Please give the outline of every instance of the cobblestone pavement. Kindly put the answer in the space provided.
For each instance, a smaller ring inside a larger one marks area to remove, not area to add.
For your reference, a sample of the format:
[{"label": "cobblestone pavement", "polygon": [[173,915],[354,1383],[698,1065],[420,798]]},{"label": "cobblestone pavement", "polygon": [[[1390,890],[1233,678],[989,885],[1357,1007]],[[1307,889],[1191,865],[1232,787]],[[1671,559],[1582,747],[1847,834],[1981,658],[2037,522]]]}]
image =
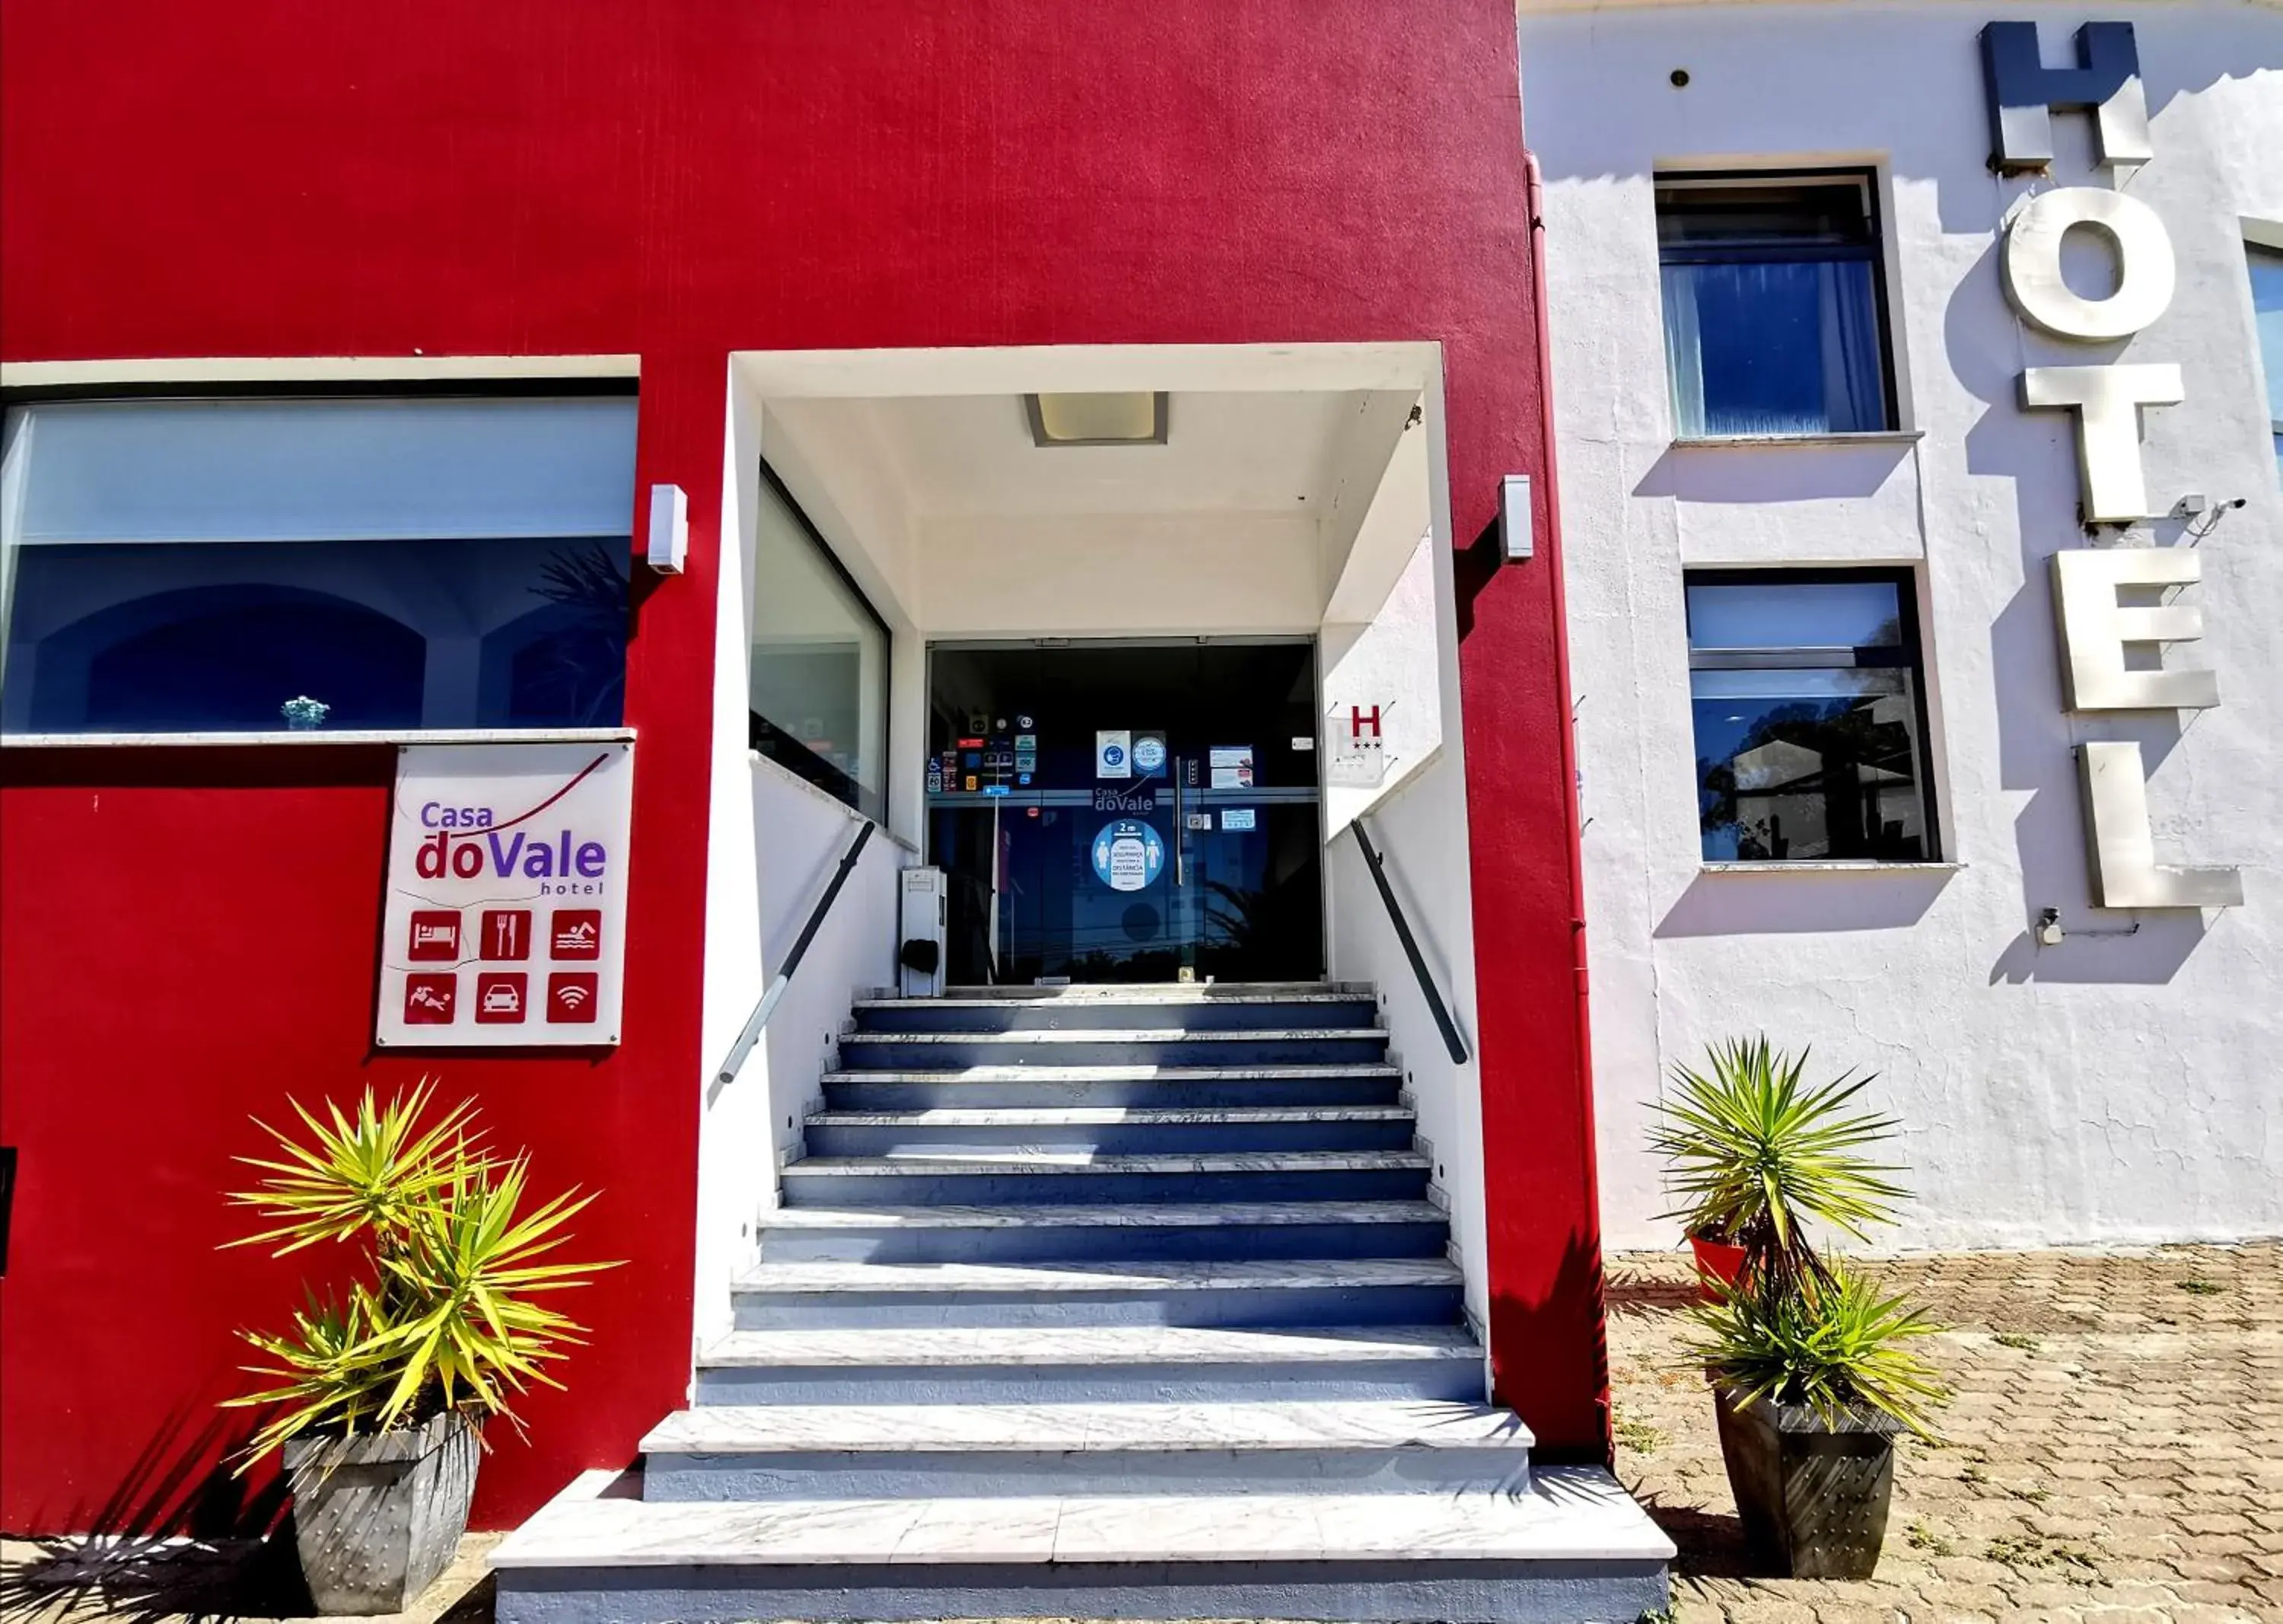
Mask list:
[{"label": "cobblestone pavement", "polygon": [[1679,1254],[1632,1255],[1610,1260],[1610,1351],[1620,1476],[1680,1545],[1674,1585],[1677,1624],[1921,1624],[1957,1620],[2189,1624],[2283,1620],[2283,1243],[2234,1247],[2175,1247],[2127,1253],[1947,1253],[1901,1258],[1878,1266],[1886,1284],[1918,1293],[1950,1329],[1928,1346],[1958,1394],[1938,1423],[1944,1444],[1903,1443],[1885,1553],[1874,1580],[1858,1583],[1757,1579],[1741,1539],[1702,1376],[1677,1363],[1692,1272]]}]

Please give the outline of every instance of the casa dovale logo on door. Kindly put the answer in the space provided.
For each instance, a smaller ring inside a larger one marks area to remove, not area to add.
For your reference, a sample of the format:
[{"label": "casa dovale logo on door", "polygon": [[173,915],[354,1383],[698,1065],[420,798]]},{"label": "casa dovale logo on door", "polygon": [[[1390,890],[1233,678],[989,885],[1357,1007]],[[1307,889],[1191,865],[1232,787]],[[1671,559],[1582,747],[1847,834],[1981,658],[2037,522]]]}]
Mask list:
[{"label": "casa dovale logo on door", "polygon": [[376,1043],[387,1048],[599,1046],[619,1042],[625,909],[633,768],[631,743],[415,745],[401,747],[391,822],[383,947],[375,1024]]}]

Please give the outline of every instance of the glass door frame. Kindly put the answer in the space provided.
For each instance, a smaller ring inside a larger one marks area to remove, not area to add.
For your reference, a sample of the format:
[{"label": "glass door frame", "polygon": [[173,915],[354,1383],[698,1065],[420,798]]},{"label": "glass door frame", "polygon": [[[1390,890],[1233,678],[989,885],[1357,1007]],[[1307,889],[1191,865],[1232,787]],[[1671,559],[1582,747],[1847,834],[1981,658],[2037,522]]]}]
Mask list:
[{"label": "glass door frame", "polygon": [[[1069,636],[1057,635],[928,637],[923,642],[923,722],[918,731],[917,780],[923,785],[936,753],[931,732],[938,691],[936,662],[939,652],[1052,653],[1056,652],[1119,649],[1173,651],[1201,646],[1275,646],[1305,650],[1310,720],[1308,753],[1314,766],[1305,796],[1294,793],[1300,786],[1261,787],[1245,798],[1258,803],[1304,800],[1314,808],[1315,908],[1317,981],[1331,975],[1331,877],[1326,831],[1329,814],[1323,751],[1321,637],[1314,632],[1256,634]],[[1172,800],[1173,835],[1165,877],[1173,887],[1185,884],[1192,854],[1185,821],[1192,788],[1177,781],[1183,761],[1193,760],[1209,775],[1208,750],[1200,744],[1169,750],[1165,780]],[[947,869],[947,855],[937,852],[934,813],[945,803],[934,793],[924,793],[919,845],[922,862]],[[998,934],[998,887],[994,872],[990,910],[992,924],[988,956],[994,975],[1003,958]],[[1187,967],[1195,965],[1198,941],[1191,938],[1180,948]],[[993,802],[1017,800],[1023,791],[989,798]],[[1235,794],[1200,787],[1199,793]]]}]

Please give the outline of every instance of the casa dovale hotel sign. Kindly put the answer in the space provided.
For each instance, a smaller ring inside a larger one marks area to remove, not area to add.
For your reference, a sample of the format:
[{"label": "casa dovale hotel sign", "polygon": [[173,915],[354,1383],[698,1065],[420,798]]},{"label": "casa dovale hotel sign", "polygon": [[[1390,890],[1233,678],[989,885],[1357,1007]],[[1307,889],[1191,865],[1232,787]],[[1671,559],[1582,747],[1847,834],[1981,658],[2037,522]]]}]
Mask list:
[{"label": "casa dovale hotel sign", "polygon": [[401,746],[393,795],[375,1040],[384,1049],[591,1047],[620,1042],[626,891],[633,768],[630,742],[432,745]]}]

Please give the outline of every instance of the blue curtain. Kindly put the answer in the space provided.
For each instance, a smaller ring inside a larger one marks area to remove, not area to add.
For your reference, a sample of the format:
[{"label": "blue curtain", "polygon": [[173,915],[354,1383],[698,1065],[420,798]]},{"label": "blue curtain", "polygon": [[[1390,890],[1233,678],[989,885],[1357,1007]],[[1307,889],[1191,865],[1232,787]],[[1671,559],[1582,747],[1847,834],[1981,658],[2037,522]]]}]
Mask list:
[{"label": "blue curtain", "polygon": [[1678,434],[1683,438],[1870,432],[1888,427],[1873,272],[1867,262],[1826,261],[1668,264],[1662,269],[1667,352]]}]

